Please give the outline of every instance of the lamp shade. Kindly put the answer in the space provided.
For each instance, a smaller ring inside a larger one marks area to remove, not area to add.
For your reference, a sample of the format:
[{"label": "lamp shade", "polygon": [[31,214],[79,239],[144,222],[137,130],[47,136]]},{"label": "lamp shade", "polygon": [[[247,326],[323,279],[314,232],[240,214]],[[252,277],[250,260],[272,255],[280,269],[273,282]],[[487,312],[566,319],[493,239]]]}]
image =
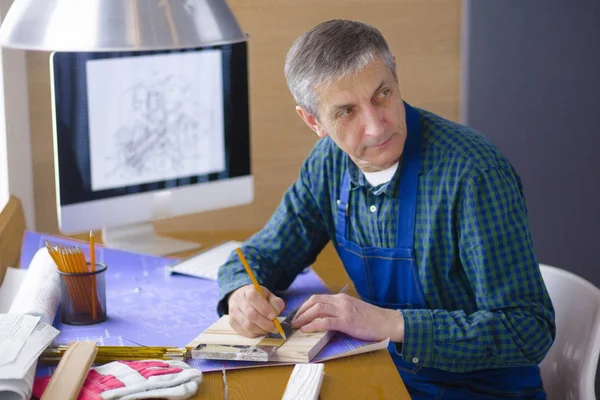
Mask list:
[{"label": "lamp shade", "polygon": [[6,47],[31,50],[92,52],[97,51],[131,51],[177,49],[238,42],[247,40],[225,0],[15,0],[8,12],[0,28],[0,44]]}]

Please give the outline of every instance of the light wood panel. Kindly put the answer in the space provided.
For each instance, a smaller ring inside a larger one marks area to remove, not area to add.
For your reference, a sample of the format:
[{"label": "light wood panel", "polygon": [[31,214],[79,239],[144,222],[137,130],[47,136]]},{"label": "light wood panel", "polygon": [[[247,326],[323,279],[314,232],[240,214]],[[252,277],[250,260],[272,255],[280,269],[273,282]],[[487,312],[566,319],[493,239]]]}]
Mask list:
[{"label": "light wood panel", "polygon": [[308,400],[317,400],[319,397],[320,388],[322,383],[324,370],[324,364],[297,364],[294,368],[283,396],[282,400],[295,400],[299,399]]},{"label": "light wood panel", "polygon": [[[167,232],[221,229],[256,229],[261,227],[273,212],[283,193],[297,176],[299,167],[316,140],[316,135],[305,126],[295,113],[293,100],[285,83],[283,72],[285,54],[296,37],[319,22],[334,18],[358,19],[378,27],[386,37],[397,60],[400,80],[404,96],[411,104],[425,108],[454,120],[459,118],[459,86],[460,0],[381,0],[377,1],[333,0],[326,1],[314,0],[295,1],[283,0],[228,0],[230,5],[244,31],[251,35],[249,72],[250,76],[252,167],[255,178],[255,201],[251,205],[175,218],[157,223],[159,230]],[[27,57],[28,66],[36,212],[39,231],[57,232],[51,126],[48,53],[29,52]]]},{"label": "light wood panel", "polygon": [[[334,335],[334,331],[326,331],[309,333],[305,333],[299,330],[294,330],[292,334],[288,337],[286,341],[281,340],[282,344],[273,355],[269,357],[269,361],[276,362],[301,363],[308,363],[329,341]],[[224,315],[185,347],[189,350],[193,350],[202,344],[213,345],[240,346],[251,347],[261,345],[271,346],[271,344],[260,343],[265,337],[250,338],[240,335],[230,326],[230,315]],[[283,322],[284,318],[280,317],[280,322]]]},{"label": "light wood panel", "polygon": [[6,268],[19,266],[20,255],[23,235],[25,231],[25,218],[21,202],[16,197],[11,196],[9,200],[0,213],[0,286],[6,273]]}]

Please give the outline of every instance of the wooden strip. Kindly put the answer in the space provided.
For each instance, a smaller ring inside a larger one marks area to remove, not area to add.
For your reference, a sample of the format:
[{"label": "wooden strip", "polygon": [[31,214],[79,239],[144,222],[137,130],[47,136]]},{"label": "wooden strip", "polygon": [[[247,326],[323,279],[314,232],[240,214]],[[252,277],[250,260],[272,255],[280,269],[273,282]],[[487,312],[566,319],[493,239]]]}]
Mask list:
[{"label": "wooden strip", "polygon": [[319,363],[317,364],[296,364],[293,370],[284,393],[282,400],[318,400],[324,372],[324,364]]},{"label": "wooden strip", "polygon": [[0,286],[2,283],[7,267],[18,267],[20,255],[22,239],[25,231],[25,222],[23,210],[21,203],[16,197],[11,196],[8,202],[0,212]]},{"label": "wooden strip", "polygon": [[72,342],[63,356],[41,398],[41,400],[73,400],[77,399],[82,386],[87,376],[89,370],[94,360],[97,351],[96,342]]},{"label": "wooden strip", "polygon": [[320,352],[336,333],[335,331],[329,331],[308,333],[304,333],[299,330],[294,332],[291,338],[286,341],[269,360],[273,362],[285,362],[308,363]]},{"label": "wooden strip", "polygon": [[[295,330],[268,361],[279,362],[308,363],[329,341],[335,333],[334,331],[324,332],[304,333],[299,330]],[[264,338],[264,336],[256,338],[248,338],[241,335],[234,331],[229,324],[229,315],[225,315],[216,322],[186,346],[191,351],[200,345],[204,344],[217,345],[250,346],[258,346]]]}]

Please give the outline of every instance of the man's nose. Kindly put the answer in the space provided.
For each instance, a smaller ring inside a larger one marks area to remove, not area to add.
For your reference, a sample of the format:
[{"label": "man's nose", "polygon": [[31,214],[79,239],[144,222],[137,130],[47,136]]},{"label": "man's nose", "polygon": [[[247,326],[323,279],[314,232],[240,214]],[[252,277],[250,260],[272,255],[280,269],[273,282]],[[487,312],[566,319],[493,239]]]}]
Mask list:
[{"label": "man's nose", "polygon": [[364,114],[365,134],[369,136],[376,137],[380,136],[384,133],[385,129],[385,119],[383,113],[383,111],[376,107],[372,106],[373,107],[368,107],[364,110]]}]

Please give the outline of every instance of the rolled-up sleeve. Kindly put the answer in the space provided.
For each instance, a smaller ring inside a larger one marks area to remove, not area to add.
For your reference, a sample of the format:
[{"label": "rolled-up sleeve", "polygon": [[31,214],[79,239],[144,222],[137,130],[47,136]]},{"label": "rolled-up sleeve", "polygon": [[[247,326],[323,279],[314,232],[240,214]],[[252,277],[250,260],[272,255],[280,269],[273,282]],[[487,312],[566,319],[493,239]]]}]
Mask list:
[{"label": "rolled-up sleeve", "polygon": [[[260,284],[272,290],[285,290],[304,268],[312,264],[320,252],[330,239],[318,204],[310,188],[311,166],[310,158],[303,165],[298,180],[287,190],[275,212],[263,229],[248,239],[241,248],[243,253]],[[220,316],[228,312],[226,299],[232,291],[251,282],[243,266],[234,252],[219,270],[218,281],[220,288],[219,301],[217,310]]]}]

